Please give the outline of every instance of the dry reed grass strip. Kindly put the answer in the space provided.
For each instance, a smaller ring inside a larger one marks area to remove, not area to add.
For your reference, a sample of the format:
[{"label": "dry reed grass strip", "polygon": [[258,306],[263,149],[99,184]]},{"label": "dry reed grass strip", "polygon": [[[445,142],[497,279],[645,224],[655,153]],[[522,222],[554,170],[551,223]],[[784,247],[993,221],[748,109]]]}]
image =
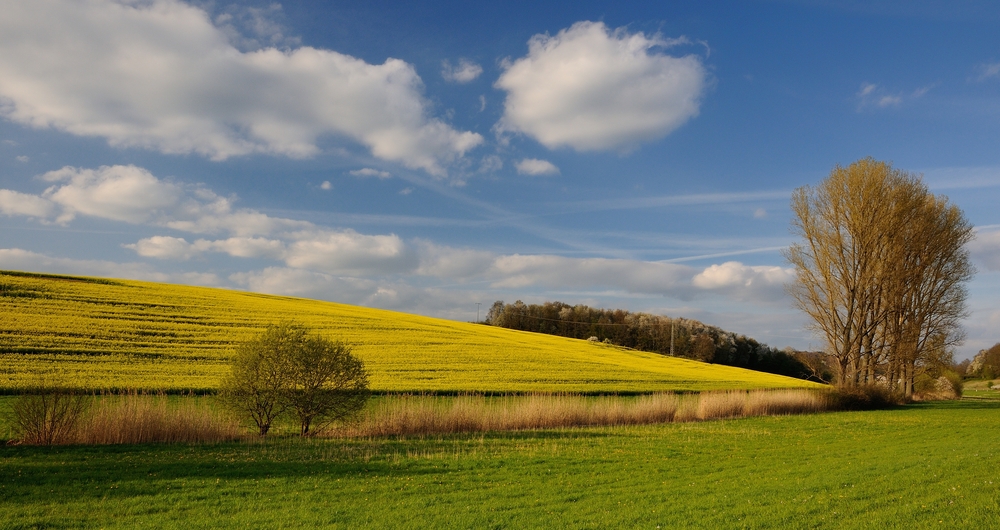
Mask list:
[{"label": "dry reed grass strip", "polygon": [[101,396],[77,427],[74,442],[88,444],[127,444],[165,442],[170,443],[209,443],[238,439],[243,435],[239,423],[213,409],[198,398],[186,398],[172,404],[165,396],[152,396],[143,394],[131,393],[118,396]]},{"label": "dry reed grass strip", "polygon": [[330,431],[326,435],[342,437],[367,437],[447,434],[467,432],[508,431],[595,426],[631,425],[733,418],[766,415],[812,413],[831,409],[833,402],[825,393],[806,390],[782,390],[778,391],[737,391],[679,395],[671,393],[660,393],[630,398],[614,396],[594,397],[538,394],[492,398],[470,395],[453,398],[440,398],[429,396],[401,396],[381,400],[367,410],[354,422]]}]

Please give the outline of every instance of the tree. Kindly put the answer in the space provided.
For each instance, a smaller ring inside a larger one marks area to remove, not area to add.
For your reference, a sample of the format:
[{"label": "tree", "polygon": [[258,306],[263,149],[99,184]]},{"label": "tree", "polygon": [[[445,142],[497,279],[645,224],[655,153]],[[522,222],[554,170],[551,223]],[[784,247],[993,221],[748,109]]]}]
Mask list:
[{"label": "tree", "polygon": [[361,361],[352,355],[350,346],[315,335],[300,325],[289,322],[270,326],[261,334],[238,345],[234,355],[231,370],[222,385],[222,397],[235,409],[250,416],[262,436],[267,434],[275,419],[287,411],[291,411],[299,422],[301,435],[308,435],[315,422],[324,424],[347,416],[361,409],[369,395],[367,374]]},{"label": "tree", "polygon": [[332,421],[353,415],[363,407],[368,397],[368,376],[361,360],[352,355],[351,347],[340,341],[333,341],[317,336],[305,336],[297,348],[292,349],[288,360],[290,383],[287,392],[287,404],[299,420],[301,436],[309,435],[311,426],[322,427]]},{"label": "tree", "polygon": [[845,167],[838,166],[816,188],[804,187],[794,191],[792,231],[803,239],[789,248],[784,255],[797,271],[797,281],[788,289],[798,307],[811,316],[813,329],[824,337],[836,364],[838,385],[848,387],[879,382],[910,395],[918,367],[940,349],[953,346],[963,338],[959,322],[965,314],[966,283],[974,273],[965,246],[974,234],[962,211],[942,196],[933,196],[918,177],[868,157]]},{"label": "tree", "polygon": [[967,373],[985,379],[993,379],[998,374],[1000,374],[1000,342],[987,349],[981,350],[968,365]]}]

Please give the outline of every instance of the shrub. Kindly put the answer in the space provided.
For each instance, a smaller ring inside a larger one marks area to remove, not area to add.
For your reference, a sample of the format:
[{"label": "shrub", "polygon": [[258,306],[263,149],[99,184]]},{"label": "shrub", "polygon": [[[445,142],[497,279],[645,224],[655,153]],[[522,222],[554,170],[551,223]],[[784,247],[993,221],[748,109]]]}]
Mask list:
[{"label": "shrub", "polygon": [[905,399],[902,395],[880,385],[863,385],[855,387],[839,389],[835,395],[836,408],[842,410],[875,410],[889,408],[903,403]]},{"label": "shrub", "polygon": [[262,334],[239,345],[234,355],[232,369],[222,386],[221,396],[235,410],[250,417],[256,425],[261,436],[266,435],[277,417],[290,410],[300,423],[300,435],[310,435],[314,426],[321,427],[355,413],[361,409],[368,397],[368,376],[361,360],[352,355],[350,345],[315,335],[302,326],[290,323],[269,326]]},{"label": "shrub", "polygon": [[963,388],[964,384],[962,375],[955,371],[950,370],[946,370],[943,375],[948,381],[952,387],[954,392],[957,397],[961,397],[963,392]]},{"label": "shrub", "polygon": [[15,438],[22,443],[36,445],[47,445],[71,443],[75,441],[75,428],[88,405],[87,397],[64,389],[42,388],[38,393],[21,395],[13,403],[11,413]]}]

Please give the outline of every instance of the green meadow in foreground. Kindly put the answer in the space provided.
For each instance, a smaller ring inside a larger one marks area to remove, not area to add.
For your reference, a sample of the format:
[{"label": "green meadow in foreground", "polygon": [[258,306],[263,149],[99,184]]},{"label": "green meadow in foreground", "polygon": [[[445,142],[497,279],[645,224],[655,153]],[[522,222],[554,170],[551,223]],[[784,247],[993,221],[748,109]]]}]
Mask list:
[{"label": "green meadow in foreground", "polygon": [[592,428],[415,438],[325,439],[282,438],[215,445],[0,447],[0,526],[7,528],[50,527],[273,527],[284,526],[377,527],[665,527],[820,527],[837,528],[990,527],[1000,520],[1000,400],[968,399],[962,401],[915,404],[891,410],[757,418],[648,426]]}]

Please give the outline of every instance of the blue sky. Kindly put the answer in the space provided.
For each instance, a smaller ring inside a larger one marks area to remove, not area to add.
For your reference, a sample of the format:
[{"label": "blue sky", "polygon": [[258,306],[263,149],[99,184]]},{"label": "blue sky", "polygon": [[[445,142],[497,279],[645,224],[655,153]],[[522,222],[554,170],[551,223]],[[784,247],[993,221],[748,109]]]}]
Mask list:
[{"label": "blue sky", "polygon": [[819,348],[782,288],[793,277],[779,250],[790,243],[788,201],[793,188],[818,183],[834,167],[871,155],[914,173],[965,210],[979,233],[970,250],[980,273],[970,285],[968,339],[957,351],[961,359],[1000,340],[1000,216],[992,204],[1000,195],[1000,10],[993,2],[742,1],[738,2],[243,2],[3,0],[0,29],[0,268],[131,278],[225,287],[323,299],[463,320],[474,320],[478,303],[556,300],[695,318],[783,347]]}]

